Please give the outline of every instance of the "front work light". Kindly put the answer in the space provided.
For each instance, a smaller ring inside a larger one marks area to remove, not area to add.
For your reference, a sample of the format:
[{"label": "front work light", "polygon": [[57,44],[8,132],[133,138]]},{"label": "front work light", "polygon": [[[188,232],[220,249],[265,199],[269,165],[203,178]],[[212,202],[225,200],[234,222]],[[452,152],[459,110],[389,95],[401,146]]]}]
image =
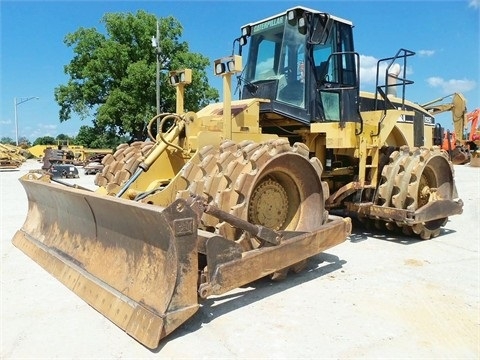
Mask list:
[{"label": "front work light", "polygon": [[232,55],[234,56],[231,56],[215,60],[214,63],[214,69],[215,75],[222,75],[226,73],[233,73],[240,72],[242,69],[242,63],[241,56],[237,55]]},{"label": "front work light", "polygon": [[183,70],[175,71],[171,71],[169,74],[170,84],[174,86],[181,84],[190,84],[192,81],[192,70],[190,69],[185,69]]}]

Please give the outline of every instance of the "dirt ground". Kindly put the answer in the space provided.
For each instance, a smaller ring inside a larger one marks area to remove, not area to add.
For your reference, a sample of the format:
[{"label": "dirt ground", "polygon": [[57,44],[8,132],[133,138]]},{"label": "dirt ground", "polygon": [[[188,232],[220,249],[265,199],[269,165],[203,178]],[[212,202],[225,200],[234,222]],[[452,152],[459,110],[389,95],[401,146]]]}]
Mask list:
[{"label": "dirt ground", "polygon": [[[455,166],[458,193],[465,203],[463,214],[451,218],[438,238],[424,241],[356,228],[347,241],[311,259],[307,270],[302,273],[288,276],[283,282],[274,282],[264,279],[221,296],[212,297],[203,302],[197,314],[164,340],[154,352],[145,348],[89,306],[19,250],[12,245],[11,238],[24,222],[27,211],[27,198],[17,179],[31,169],[40,168],[40,164],[30,160],[17,171],[0,171],[1,311],[1,359],[94,359],[204,358],[329,358],[476,359],[480,358],[480,169],[468,166]],[[81,178],[68,181],[93,187],[93,175],[85,176],[80,168]]]}]

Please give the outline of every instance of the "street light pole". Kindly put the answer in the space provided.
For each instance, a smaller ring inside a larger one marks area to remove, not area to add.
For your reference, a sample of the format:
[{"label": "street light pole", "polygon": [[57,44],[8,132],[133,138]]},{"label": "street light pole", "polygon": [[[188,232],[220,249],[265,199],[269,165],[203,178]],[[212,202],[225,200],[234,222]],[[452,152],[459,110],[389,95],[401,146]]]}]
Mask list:
[{"label": "street light pole", "polygon": [[160,114],[160,66],[160,55],[161,51],[160,44],[160,34],[159,23],[157,19],[156,28],[156,60],[156,97],[157,115]]},{"label": "street light pole", "polygon": [[[161,32],[160,31],[160,23],[157,19],[156,26],[156,36],[152,36],[151,40],[152,46],[155,50],[156,60],[156,107],[157,115],[161,114],[161,75],[162,71],[168,71],[170,65],[171,59],[168,57],[162,56],[162,51],[160,41]],[[159,117],[157,120],[157,132],[161,130],[160,125],[161,120]]]},{"label": "street light pole", "polygon": [[18,137],[18,127],[17,110],[17,106],[21,104],[30,100],[37,99],[39,99],[39,97],[33,97],[19,98],[19,100],[18,102],[16,97],[14,97],[14,112],[15,126],[16,142],[16,146],[20,145],[19,144]]},{"label": "street light pole", "polygon": [[[156,36],[152,36],[152,45],[155,49],[156,61],[156,111],[158,116],[161,112],[161,105],[160,101],[161,93],[160,95],[161,90],[160,77],[161,68],[160,59],[161,52],[160,41],[160,31],[159,22],[157,19],[156,26]],[[160,120],[158,117],[156,122],[157,128],[157,133],[159,130]]]}]

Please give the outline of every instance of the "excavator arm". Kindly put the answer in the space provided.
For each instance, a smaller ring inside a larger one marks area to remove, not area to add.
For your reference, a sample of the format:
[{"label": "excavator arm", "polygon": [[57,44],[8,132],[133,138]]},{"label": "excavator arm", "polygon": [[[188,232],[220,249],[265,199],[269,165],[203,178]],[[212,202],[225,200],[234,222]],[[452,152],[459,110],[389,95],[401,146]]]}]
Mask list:
[{"label": "excavator arm", "polygon": [[[443,140],[442,149],[448,152],[451,160],[454,164],[465,164],[469,162],[470,156],[466,142],[467,140],[464,134],[465,129],[467,125],[467,110],[465,97],[460,93],[454,93],[444,97],[439,98],[424,104],[421,106],[434,115],[449,111],[451,112],[454,131],[452,134],[448,129]],[[451,98],[451,101],[442,103],[446,98]]]},{"label": "excavator arm", "polygon": [[467,121],[466,125],[471,122],[471,128],[468,140],[471,141],[479,141],[480,139],[480,132],[477,127],[478,126],[478,122],[480,115],[480,108],[466,114]]},{"label": "excavator arm", "polygon": [[[422,105],[420,105],[432,114],[432,115],[436,115],[444,112],[451,111],[452,115],[452,119],[454,128],[454,132],[457,139],[464,140],[463,132],[466,124],[467,124],[466,115],[467,110],[465,97],[460,93],[454,93],[444,97],[436,99]],[[440,103],[450,97],[452,98],[451,102],[445,103]]]}]

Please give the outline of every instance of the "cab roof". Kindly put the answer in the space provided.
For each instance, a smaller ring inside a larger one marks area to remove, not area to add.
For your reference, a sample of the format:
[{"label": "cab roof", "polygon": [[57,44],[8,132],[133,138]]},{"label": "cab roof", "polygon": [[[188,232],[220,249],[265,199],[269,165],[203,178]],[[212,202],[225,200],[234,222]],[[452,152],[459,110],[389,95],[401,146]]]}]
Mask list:
[{"label": "cab roof", "polygon": [[312,13],[317,14],[327,14],[331,17],[330,18],[338,22],[340,22],[348,25],[353,26],[353,23],[351,21],[323,12],[319,11],[309,8],[301,6],[295,6],[275,15],[265,18],[261,20],[249,23],[242,26],[242,28],[248,26],[253,26],[278,17],[286,14],[291,10],[301,9],[301,10]]}]

